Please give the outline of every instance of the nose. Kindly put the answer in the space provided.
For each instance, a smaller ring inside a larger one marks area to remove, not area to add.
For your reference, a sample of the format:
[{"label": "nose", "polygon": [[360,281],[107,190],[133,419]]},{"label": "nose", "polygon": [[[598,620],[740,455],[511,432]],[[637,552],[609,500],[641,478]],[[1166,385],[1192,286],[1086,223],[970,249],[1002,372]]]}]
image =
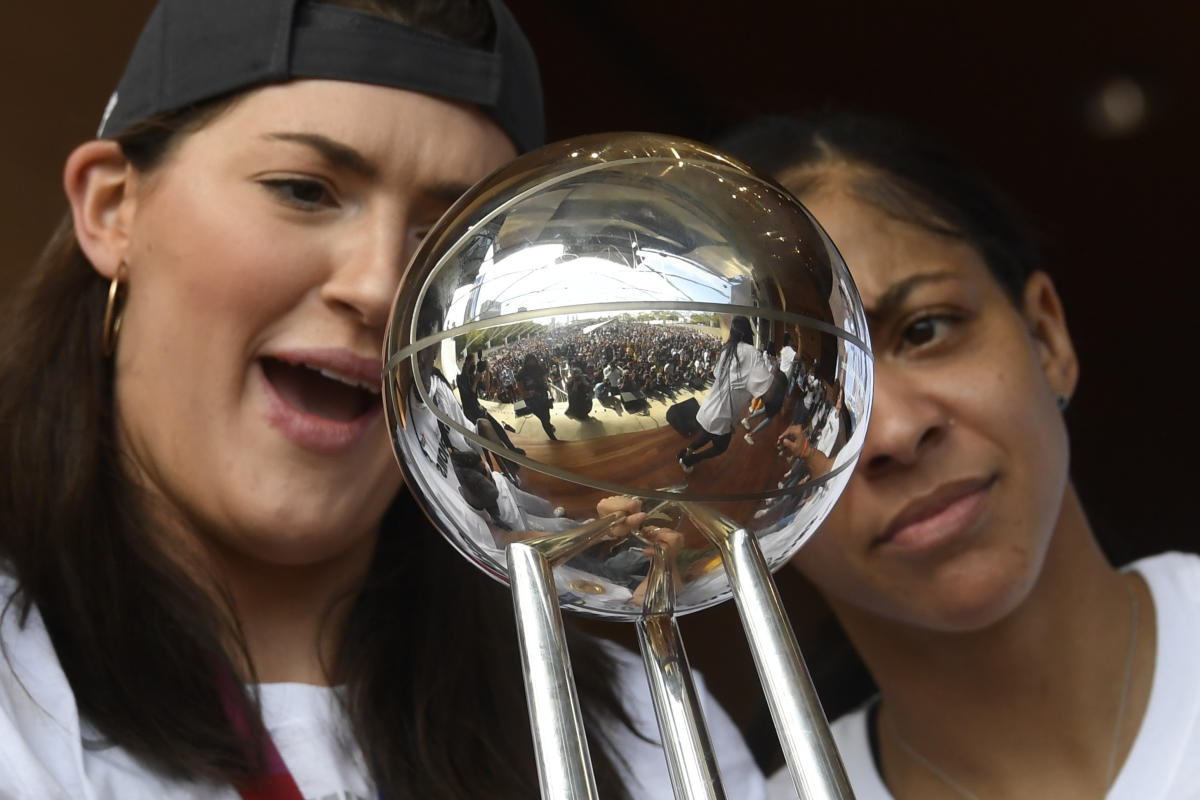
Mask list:
[{"label": "nose", "polygon": [[347,237],[349,243],[335,258],[336,262],[321,290],[322,299],[340,313],[350,316],[358,323],[370,329],[382,329],[386,324],[389,311],[409,254],[407,226],[401,223],[379,222],[359,229]]},{"label": "nose", "polygon": [[870,478],[881,477],[916,464],[944,438],[953,424],[952,416],[920,375],[906,374],[904,370],[877,363],[874,380],[874,391],[870,421],[858,470]]}]

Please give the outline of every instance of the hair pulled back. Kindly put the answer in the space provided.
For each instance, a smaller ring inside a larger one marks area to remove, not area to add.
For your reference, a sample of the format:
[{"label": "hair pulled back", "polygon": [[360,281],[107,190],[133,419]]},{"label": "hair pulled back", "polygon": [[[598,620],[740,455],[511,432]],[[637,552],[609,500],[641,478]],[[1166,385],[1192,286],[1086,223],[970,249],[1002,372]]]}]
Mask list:
[{"label": "hair pulled back", "polygon": [[1041,254],[1035,232],[1007,195],[945,145],[913,127],[892,119],[842,111],[824,111],[804,115],[762,117],[730,132],[717,143],[721,149],[772,176],[799,198],[838,178],[857,197],[894,218],[946,236],[962,239],[972,244],[983,257],[990,271],[1014,302],[1019,302],[1028,275],[1041,267]]}]

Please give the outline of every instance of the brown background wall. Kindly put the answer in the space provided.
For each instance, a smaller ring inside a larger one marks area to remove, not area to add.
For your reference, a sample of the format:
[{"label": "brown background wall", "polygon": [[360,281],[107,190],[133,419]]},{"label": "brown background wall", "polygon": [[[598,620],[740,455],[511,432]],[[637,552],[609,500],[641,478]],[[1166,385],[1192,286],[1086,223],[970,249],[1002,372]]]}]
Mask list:
[{"label": "brown background wall", "polygon": [[[551,138],[599,130],[642,129],[706,138],[753,114],[834,104],[905,115],[939,130],[1010,189],[1044,232],[1048,267],[1060,283],[1083,362],[1083,380],[1068,416],[1073,436],[1073,473],[1098,528],[1118,559],[1171,546],[1199,550],[1189,502],[1200,484],[1190,390],[1194,377],[1197,291],[1197,141],[1200,137],[1200,76],[1196,57],[1200,3],[1168,2],[1010,0],[1004,3],[867,0],[863,2],[730,2],[726,0],[510,0],[543,61]],[[0,194],[0,289],[8,287],[34,256],[65,207],[59,186],[60,165],[73,144],[91,135],[150,0],[61,3],[11,3],[0,36],[4,192]],[[738,675],[749,663],[720,653],[734,625],[732,609],[717,609],[703,626],[687,623],[692,650],[743,720],[754,711]],[[1120,78],[1135,81],[1147,104],[1143,120],[1122,133],[1096,127],[1096,99],[1103,87]],[[784,576],[784,590],[801,603],[806,591]]]}]

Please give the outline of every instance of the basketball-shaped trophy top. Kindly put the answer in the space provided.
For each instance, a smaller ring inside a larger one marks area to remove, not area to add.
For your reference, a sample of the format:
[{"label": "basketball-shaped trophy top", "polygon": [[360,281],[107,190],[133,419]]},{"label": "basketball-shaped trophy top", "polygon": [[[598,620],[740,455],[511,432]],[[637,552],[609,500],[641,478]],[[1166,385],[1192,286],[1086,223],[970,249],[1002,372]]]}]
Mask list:
[{"label": "basketball-shaped trophy top", "polygon": [[[677,614],[711,605],[730,595],[712,527],[752,531],[772,570],[794,554],[827,514],[858,459],[870,410],[872,375],[868,328],[857,292],[835,246],[801,204],[774,182],[704,144],[657,134],[617,132],[561,141],[522,156],[472,188],[430,231],[409,265],[392,309],[385,341],[384,395],[389,430],[409,487],[442,535],[483,571],[506,581],[505,545],[514,541],[555,541],[554,578],[561,606],[594,616],[634,619],[643,613],[652,561],[666,561]],[[576,548],[561,545],[613,514],[641,512]]]}]

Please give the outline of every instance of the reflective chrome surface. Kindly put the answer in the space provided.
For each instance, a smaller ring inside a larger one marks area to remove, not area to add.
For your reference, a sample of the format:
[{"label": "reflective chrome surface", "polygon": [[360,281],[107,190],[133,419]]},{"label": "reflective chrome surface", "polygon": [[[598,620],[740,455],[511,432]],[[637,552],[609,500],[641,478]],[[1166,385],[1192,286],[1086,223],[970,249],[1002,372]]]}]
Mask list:
[{"label": "reflective chrome surface", "polygon": [[[432,519],[454,545],[491,576],[507,581],[506,543],[530,542],[549,559],[562,606],[593,617],[641,618],[656,550],[670,560],[676,614],[696,610],[730,597],[718,547],[695,524],[698,513],[754,535],[771,570],[795,553],[827,513],[849,476],[863,443],[871,396],[871,358],[862,307],[839,254],[807,212],[777,185],[701,144],[652,134],[607,134],[560,142],[520,158],[473,189],[435,226],[414,258],[393,308],[386,341],[385,401],[396,450],[407,479]],[[678,457],[700,431],[684,436],[670,424],[693,398],[713,434],[730,433],[727,450],[683,469]],[[749,319],[754,346],[722,361],[722,349],[738,314]],[[768,358],[778,359],[787,334],[796,353],[792,375],[775,377]],[[623,524],[621,512],[636,508],[612,497],[636,498],[649,516],[642,525]],[[759,392],[769,412],[748,420],[752,436],[741,421]],[[468,353],[487,361],[486,375],[463,373]]]},{"label": "reflective chrome surface", "polygon": [[507,548],[508,565],[512,579],[512,589],[535,755],[537,760],[541,797],[568,800],[595,800],[598,796],[581,710],[571,668],[548,560],[534,548],[517,541]]},{"label": "reflective chrome surface", "polygon": [[648,575],[643,617],[635,624],[676,800],[723,800],[726,796],[704,714],[693,680],[674,614],[674,576],[668,545],[656,542]]},{"label": "reflective chrome surface", "polygon": [[793,784],[801,800],[852,800],[854,795],[818,696],[800,652],[777,591],[770,577],[756,539],[746,531],[738,529],[714,538],[721,547],[741,619]]}]

